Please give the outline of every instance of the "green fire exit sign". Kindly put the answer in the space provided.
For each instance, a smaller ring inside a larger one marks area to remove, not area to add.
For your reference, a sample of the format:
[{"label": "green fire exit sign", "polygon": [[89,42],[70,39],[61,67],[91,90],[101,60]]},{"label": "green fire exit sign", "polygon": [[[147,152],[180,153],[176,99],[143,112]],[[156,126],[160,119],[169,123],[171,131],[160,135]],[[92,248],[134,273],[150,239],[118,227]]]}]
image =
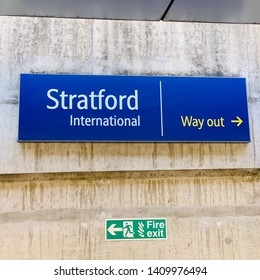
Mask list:
[{"label": "green fire exit sign", "polygon": [[166,239],[167,235],[167,224],[165,218],[155,219],[110,219],[106,220],[106,226],[105,224],[106,234],[106,240],[137,240],[162,239]]}]

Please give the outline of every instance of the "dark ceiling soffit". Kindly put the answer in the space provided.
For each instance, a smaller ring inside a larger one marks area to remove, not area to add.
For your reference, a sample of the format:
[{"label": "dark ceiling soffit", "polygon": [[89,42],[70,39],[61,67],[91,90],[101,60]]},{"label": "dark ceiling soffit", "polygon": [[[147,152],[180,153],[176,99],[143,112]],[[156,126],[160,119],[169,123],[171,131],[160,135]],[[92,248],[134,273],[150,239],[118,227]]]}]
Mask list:
[{"label": "dark ceiling soffit", "polygon": [[60,0],[44,0],[46,1],[38,0],[0,0],[0,15],[7,16],[55,17],[64,18],[107,19],[128,20],[153,21],[157,21],[161,20],[162,15],[165,15],[165,10],[169,10],[169,6],[172,1],[170,0],[114,0]]},{"label": "dark ceiling soffit", "polygon": [[191,0],[101,0],[44,0],[0,0],[0,16],[19,16],[42,17],[67,18],[100,19],[150,21],[160,21],[193,22],[224,23],[253,24],[260,24],[260,0],[254,0]]},{"label": "dark ceiling soffit", "polygon": [[164,20],[167,21],[197,22],[220,23],[252,24],[260,24],[260,0],[197,0],[175,0],[174,3],[165,16]]}]

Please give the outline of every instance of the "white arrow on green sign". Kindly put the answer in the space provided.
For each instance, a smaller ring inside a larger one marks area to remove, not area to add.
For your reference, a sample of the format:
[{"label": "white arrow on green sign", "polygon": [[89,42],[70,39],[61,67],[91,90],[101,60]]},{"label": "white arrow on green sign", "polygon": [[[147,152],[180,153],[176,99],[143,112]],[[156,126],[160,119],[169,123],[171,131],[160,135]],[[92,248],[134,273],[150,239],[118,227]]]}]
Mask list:
[{"label": "white arrow on green sign", "polygon": [[110,219],[106,220],[105,229],[106,227],[106,240],[134,240],[147,239],[145,240],[152,239],[166,239],[167,235],[167,224],[165,218],[154,218],[150,219]]}]

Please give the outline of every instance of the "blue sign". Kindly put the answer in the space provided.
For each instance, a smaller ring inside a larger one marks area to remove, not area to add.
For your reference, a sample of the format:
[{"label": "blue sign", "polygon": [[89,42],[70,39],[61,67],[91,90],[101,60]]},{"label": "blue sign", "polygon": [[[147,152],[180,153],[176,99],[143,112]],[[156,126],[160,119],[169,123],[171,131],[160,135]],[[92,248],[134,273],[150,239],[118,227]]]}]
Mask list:
[{"label": "blue sign", "polygon": [[47,142],[51,141],[56,142],[246,142],[250,142],[246,88],[246,82],[244,78],[194,77],[128,76],[53,75],[37,74],[21,74],[20,95],[19,132],[18,141]]}]

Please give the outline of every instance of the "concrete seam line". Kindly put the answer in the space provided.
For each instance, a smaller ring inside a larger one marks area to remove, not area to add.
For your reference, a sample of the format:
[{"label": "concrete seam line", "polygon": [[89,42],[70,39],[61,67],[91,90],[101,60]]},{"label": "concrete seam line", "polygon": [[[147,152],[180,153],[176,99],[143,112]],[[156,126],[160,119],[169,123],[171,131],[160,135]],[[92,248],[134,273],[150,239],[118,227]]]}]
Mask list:
[{"label": "concrete seam line", "polygon": [[182,219],[206,219],[231,218],[242,219],[246,217],[250,217],[258,220],[260,216],[260,206],[211,206],[213,207],[205,206],[195,206],[186,206],[146,207],[124,208],[120,207],[116,208],[77,208],[79,209],[71,208],[45,209],[43,210],[29,210],[14,212],[6,212],[0,213],[0,224],[9,223],[40,222],[38,223],[47,222],[74,222],[79,223],[84,222],[97,221],[101,223],[106,219],[113,217],[114,219],[122,217],[129,218],[136,218],[152,216],[157,217],[164,217],[175,220]]},{"label": "concrete seam line", "polygon": [[92,181],[105,179],[110,180],[116,180],[121,179],[125,180],[140,179],[150,179],[185,178],[204,178],[204,177],[216,179],[217,178],[226,178],[239,177],[237,178],[246,177],[253,177],[256,179],[260,177],[260,168],[253,168],[251,169],[206,169],[202,170],[198,169],[190,170],[148,170],[138,171],[134,170],[124,171],[103,171],[59,172],[37,173],[8,174],[0,174],[0,183],[33,181],[36,182],[45,181],[68,180],[92,180]]}]

